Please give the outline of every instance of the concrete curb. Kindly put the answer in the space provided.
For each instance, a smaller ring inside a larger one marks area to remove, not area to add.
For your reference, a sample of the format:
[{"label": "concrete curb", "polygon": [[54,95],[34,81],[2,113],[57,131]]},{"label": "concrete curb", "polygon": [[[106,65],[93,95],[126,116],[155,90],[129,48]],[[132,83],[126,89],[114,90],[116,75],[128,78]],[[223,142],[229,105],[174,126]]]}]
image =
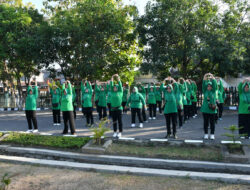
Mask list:
[{"label": "concrete curb", "polygon": [[90,140],[87,144],[82,147],[82,152],[96,154],[103,154],[108,147],[112,144],[112,140],[108,140],[102,145],[104,146],[98,147],[94,147],[90,145],[93,145],[93,140],[94,139]]},{"label": "concrete curb", "polygon": [[10,156],[0,155],[0,160],[3,161],[16,163],[31,164],[63,168],[67,168],[83,170],[90,171],[103,172],[114,173],[125,174],[129,174],[145,176],[151,176],[174,177],[181,177],[193,179],[208,180],[213,180],[220,181],[228,183],[235,183],[250,184],[250,175],[238,175],[234,174],[216,173],[206,173],[202,172],[182,171],[171,170],[157,169],[147,168],[129,167],[113,165],[88,164],[84,163],[79,163],[64,161],[47,160],[41,159],[30,158],[22,157]]},{"label": "concrete curb", "polygon": [[137,167],[143,167],[159,169],[189,170],[191,171],[214,172],[232,173],[243,174],[250,174],[250,164],[223,163],[217,162],[200,161],[184,160],[159,159],[153,158],[145,158],[124,156],[106,155],[87,154],[61,151],[45,149],[32,148],[16,147],[12,147],[8,145],[0,145],[0,150],[1,154],[19,156],[25,156],[35,158],[44,159],[48,159],[72,161],[84,163],[104,164],[111,165],[115,165]]}]

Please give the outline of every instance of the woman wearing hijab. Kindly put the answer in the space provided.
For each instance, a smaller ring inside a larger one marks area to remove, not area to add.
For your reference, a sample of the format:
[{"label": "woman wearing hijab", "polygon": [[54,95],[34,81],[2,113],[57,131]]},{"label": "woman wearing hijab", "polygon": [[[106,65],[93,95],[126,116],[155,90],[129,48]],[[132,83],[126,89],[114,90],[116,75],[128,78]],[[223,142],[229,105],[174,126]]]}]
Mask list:
[{"label": "woman wearing hijab", "polygon": [[204,96],[202,105],[201,110],[202,114],[203,112],[204,128],[204,139],[208,139],[209,138],[208,131],[208,127],[210,123],[210,139],[213,140],[215,139],[214,133],[215,131],[215,114],[217,113],[216,106],[216,91],[218,87],[217,86],[217,82],[214,77],[211,73],[208,73],[204,75],[204,77],[202,85],[202,92]]},{"label": "woman wearing hijab", "polygon": [[86,81],[85,84],[81,83],[82,100],[82,111],[86,118],[87,127],[89,127],[93,125],[94,123],[92,111],[93,111],[92,98],[93,92],[92,87],[89,81]]},{"label": "woman wearing hijab", "polygon": [[[28,124],[28,130],[27,132],[29,133],[34,132],[32,133],[37,133],[38,131],[37,119],[36,117],[37,103],[36,103],[38,96],[38,90],[37,83],[36,79],[34,79],[35,85],[32,89],[31,82],[29,82],[29,85],[27,89],[27,93],[25,105],[25,111],[26,117]],[[32,123],[34,128],[33,130],[32,125]]]},{"label": "woman wearing hijab", "polygon": [[239,133],[241,136],[241,138],[244,138],[245,135],[246,139],[250,139],[250,89],[249,91],[250,85],[250,77],[248,78],[246,78],[243,82],[239,83],[238,87],[239,97],[239,104],[238,115],[238,119]]},{"label": "woman wearing hijab", "polygon": [[107,117],[107,94],[108,92],[106,83],[102,83],[100,86],[98,80],[97,83],[95,85],[95,91],[98,95],[98,99],[99,115],[99,120],[103,119]]},{"label": "woman wearing hijab", "polygon": [[179,82],[175,82],[174,84],[173,82],[173,86],[174,90],[177,103],[178,119],[179,128],[181,128],[183,125],[183,117],[182,113],[183,109],[183,87]]},{"label": "woman wearing hijab", "polygon": [[[146,102],[146,90],[142,84],[141,83],[137,83],[139,84],[137,85],[139,93],[143,96],[143,97]],[[148,122],[146,114],[146,110],[145,107],[142,107],[142,115],[143,121],[147,123]]]},{"label": "woman wearing hijab", "polygon": [[159,110],[160,115],[162,115],[162,93],[159,86],[157,86],[156,89],[156,94],[155,92],[156,96],[156,100],[157,106]]},{"label": "woman wearing hijab", "polygon": [[61,101],[61,89],[56,85],[54,85],[53,82],[51,87],[49,87],[49,93],[51,94],[52,104],[53,120],[54,125],[61,125],[61,117],[60,113]]},{"label": "woman wearing hijab", "polygon": [[[119,139],[122,135],[123,130],[122,117],[122,103],[123,91],[122,84],[120,78],[118,74],[116,74],[112,76],[110,83],[111,95],[110,99],[111,103],[111,112],[113,123],[113,128],[114,132],[113,137],[118,137]],[[114,84],[114,79],[116,76],[118,84]],[[117,132],[117,123],[119,127],[119,132]]]},{"label": "woman wearing hijab", "polygon": [[72,136],[73,135],[75,135],[75,123],[73,111],[74,110],[72,102],[72,96],[73,92],[72,91],[72,87],[70,81],[69,82],[68,80],[64,82],[62,88],[61,108],[61,110],[63,114],[64,123],[64,127],[63,134],[67,134],[68,132],[68,123],[69,123]]},{"label": "woman wearing hijab", "polygon": [[[165,79],[164,80],[161,86],[162,92],[163,90],[165,104],[164,109],[164,113],[166,121],[167,133],[166,138],[167,138],[171,137],[171,133],[173,136],[173,138],[177,139],[176,132],[177,114],[177,102],[174,90],[173,89],[172,84],[177,82],[173,79],[174,78],[169,77]],[[165,88],[164,85],[167,80],[169,82]],[[171,123],[172,125],[172,133],[171,131]]]},{"label": "woman wearing hijab", "polygon": [[138,92],[138,88],[136,87],[134,87],[132,92],[128,100],[127,105],[128,107],[130,104],[131,109],[131,113],[132,121],[131,127],[135,127],[135,122],[136,114],[137,114],[139,121],[140,125],[138,126],[141,128],[143,128],[143,121],[141,117],[142,106],[143,107],[145,107],[145,101],[143,95]]},{"label": "woman wearing hijab", "polygon": [[222,120],[223,108],[225,97],[225,93],[223,85],[221,78],[217,77],[216,80],[217,80],[218,88],[218,105],[217,103],[218,107],[218,114],[217,116],[219,120]]},{"label": "woman wearing hijab", "polygon": [[195,118],[197,117],[197,86],[195,81],[191,80],[190,80],[192,88],[191,94],[192,110],[192,117]]},{"label": "woman wearing hijab", "polygon": [[126,105],[128,100],[129,94],[129,84],[127,81],[125,85],[124,83],[123,90],[123,99],[122,99],[123,113],[126,114],[127,112]]},{"label": "woman wearing hijab", "polygon": [[147,101],[149,108],[149,120],[153,119],[154,121],[156,118],[156,87],[154,83],[153,86],[150,86],[150,84],[148,84],[147,93]]}]

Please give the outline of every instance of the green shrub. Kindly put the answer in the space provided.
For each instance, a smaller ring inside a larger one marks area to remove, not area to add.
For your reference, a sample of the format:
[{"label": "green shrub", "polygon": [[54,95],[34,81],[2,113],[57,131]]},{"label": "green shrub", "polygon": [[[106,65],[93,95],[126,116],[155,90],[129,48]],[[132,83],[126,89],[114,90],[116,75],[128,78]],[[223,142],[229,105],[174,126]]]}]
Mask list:
[{"label": "green shrub", "polygon": [[24,134],[13,132],[11,133],[10,133],[8,137],[3,140],[3,142],[16,144],[27,145],[32,145],[45,146],[63,148],[80,148],[87,143],[90,139],[89,137],[73,137],[53,136],[46,136],[31,134]]}]

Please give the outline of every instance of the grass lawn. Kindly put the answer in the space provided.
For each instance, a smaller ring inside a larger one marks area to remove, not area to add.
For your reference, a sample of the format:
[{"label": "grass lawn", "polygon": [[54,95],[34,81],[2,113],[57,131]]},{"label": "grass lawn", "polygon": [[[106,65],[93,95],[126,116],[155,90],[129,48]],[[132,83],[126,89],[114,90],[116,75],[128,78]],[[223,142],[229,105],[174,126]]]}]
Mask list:
[{"label": "grass lawn", "polygon": [[90,139],[89,137],[73,137],[53,136],[46,136],[31,134],[24,134],[18,133],[12,132],[14,133],[10,133],[10,135],[2,141],[4,143],[21,145],[40,146],[50,147],[59,148],[69,148],[78,149],[80,148],[87,143]]},{"label": "grass lawn", "polygon": [[170,145],[162,146],[138,146],[127,144],[120,144],[114,143],[107,149],[106,153],[109,154],[130,155],[144,157],[162,158],[181,159],[197,160],[216,161],[223,161],[223,157],[221,153],[220,147],[212,146],[201,146],[201,147],[189,145],[175,146]]},{"label": "grass lawn", "polygon": [[0,137],[4,135],[2,134],[4,133],[0,132]]},{"label": "grass lawn", "polygon": [[250,187],[246,185],[237,185],[222,183],[214,181],[208,181],[194,180],[186,178],[178,178],[156,177],[137,176],[129,175],[109,174],[105,173],[89,172],[67,169],[63,169],[26,165],[3,163],[0,162],[0,180],[5,173],[7,173],[12,176],[10,185],[8,189],[15,190],[40,190],[44,189],[49,190],[216,190],[250,190]]}]

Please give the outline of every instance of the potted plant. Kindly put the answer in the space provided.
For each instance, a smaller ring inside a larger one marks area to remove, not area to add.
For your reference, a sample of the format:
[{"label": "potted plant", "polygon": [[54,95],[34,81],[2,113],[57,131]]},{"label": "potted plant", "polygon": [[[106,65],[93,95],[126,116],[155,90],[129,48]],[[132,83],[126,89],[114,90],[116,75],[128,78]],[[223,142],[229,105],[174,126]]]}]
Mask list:
[{"label": "potted plant", "polygon": [[110,120],[109,120],[105,118],[106,119],[102,119],[97,125],[97,127],[91,127],[90,130],[94,133],[93,138],[95,144],[100,145],[101,145],[101,142],[102,138],[105,138],[105,133],[109,131],[110,130],[109,128],[110,126],[106,124],[109,124],[110,122]]},{"label": "potted plant", "polygon": [[112,144],[112,140],[104,141],[105,135],[105,133],[109,131],[110,125],[109,126],[110,120],[106,119],[103,119],[98,123],[96,127],[91,127],[90,130],[94,133],[93,138],[93,139],[88,142],[83,148],[82,146],[82,151],[86,153],[98,153],[96,154],[104,153],[107,148]]}]

